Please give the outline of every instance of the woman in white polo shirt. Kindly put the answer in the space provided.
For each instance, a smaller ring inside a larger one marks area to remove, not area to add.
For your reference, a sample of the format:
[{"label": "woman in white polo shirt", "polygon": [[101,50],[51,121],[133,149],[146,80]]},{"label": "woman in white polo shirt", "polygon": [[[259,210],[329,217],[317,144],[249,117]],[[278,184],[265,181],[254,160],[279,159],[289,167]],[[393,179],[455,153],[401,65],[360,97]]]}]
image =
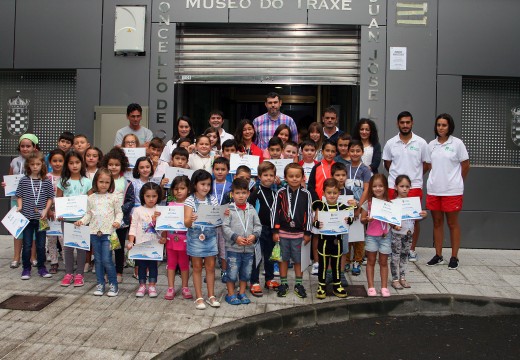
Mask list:
[{"label": "woman in white polo shirt", "polygon": [[461,140],[452,136],[455,126],[451,115],[445,113],[437,116],[435,123],[435,133],[437,137],[429,143],[428,148],[431,161],[431,170],[427,183],[427,193],[426,206],[431,212],[434,225],[433,235],[436,254],[426,265],[431,266],[444,264],[442,253],[444,217],[445,217],[450,231],[452,254],[447,269],[454,270],[458,268],[458,252],[460,245],[460,228],[458,220],[459,213],[462,208],[464,185],[464,180],[470,168],[469,157],[465,146]]}]

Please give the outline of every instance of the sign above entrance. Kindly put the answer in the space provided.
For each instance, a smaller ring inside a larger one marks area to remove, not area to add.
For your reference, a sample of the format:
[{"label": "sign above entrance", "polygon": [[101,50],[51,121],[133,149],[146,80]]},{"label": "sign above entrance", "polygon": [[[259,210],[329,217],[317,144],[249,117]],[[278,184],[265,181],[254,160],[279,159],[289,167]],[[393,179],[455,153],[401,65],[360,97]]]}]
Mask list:
[{"label": "sign above entrance", "polygon": [[[185,0],[187,9],[193,8],[218,9],[247,9],[251,8],[268,9],[282,9],[287,2],[293,2],[293,0],[262,0],[258,1],[250,0]],[[352,0],[296,0],[297,8],[307,10],[311,9],[316,10],[339,10],[348,11],[352,10]]]}]

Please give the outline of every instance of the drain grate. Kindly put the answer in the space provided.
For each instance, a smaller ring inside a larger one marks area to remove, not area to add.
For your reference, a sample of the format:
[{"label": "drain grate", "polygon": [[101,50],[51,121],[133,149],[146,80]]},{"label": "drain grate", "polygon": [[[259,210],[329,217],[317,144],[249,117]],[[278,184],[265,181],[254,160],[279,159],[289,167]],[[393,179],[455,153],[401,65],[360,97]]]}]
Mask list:
[{"label": "drain grate", "polygon": [[[346,289],[349,298],[352,297],[368,297],[366,289],[364,285],[349,285]],[[327,287],[326,292],[328,296],[334,296],[333,291],[332,285],[328,283]]]},{"label": "drain grate", "polygon": [[6,300],[0,303],[0,309],[20,310],[27,311],[39,311],[47,306],[57,299],[58,297],[39,296],[23,295],[14,295]]}]

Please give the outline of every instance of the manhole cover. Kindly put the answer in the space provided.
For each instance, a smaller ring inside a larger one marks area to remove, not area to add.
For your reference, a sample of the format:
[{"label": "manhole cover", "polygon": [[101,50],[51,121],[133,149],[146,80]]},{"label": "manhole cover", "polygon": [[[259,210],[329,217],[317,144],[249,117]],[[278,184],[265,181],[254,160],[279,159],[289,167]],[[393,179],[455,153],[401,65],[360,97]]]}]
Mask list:
[{"label": "manhole cover", "polygon": [[57,299],[57,297],[38,296],[22,295],[13,295],[8,299],[0,303],[0,309],[20,310],[29,311],[40,311],[48,305]]},{"label": "manhole cover", "polygon": [[[350,297],[366,297],[368,296],[364,285],[349,285],[346,289],[349,298]],[[328,283],[326,290],[327,295],[330,296],[334,296],[333,291],[332,285]]]}]

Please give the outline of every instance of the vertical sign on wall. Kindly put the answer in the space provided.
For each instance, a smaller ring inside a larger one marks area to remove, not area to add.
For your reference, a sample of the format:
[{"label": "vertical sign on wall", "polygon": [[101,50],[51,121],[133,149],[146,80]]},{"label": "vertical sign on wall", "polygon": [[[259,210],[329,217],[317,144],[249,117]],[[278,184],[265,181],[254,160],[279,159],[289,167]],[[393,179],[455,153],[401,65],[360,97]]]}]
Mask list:
[{"label": "vertical sign on wall", "polygon": [[156,136],[162,137],[165,142],[171,138],[174,121],[173,115],[174,101],[174,76],[175,54],[175,24],[171,20],[171,7],[170,2],[164,1],[154,2],[155,8],[152,10],[157,14],[158,22],[152,22],[151,64],[150,69],[150,109],[149,126]]}]

